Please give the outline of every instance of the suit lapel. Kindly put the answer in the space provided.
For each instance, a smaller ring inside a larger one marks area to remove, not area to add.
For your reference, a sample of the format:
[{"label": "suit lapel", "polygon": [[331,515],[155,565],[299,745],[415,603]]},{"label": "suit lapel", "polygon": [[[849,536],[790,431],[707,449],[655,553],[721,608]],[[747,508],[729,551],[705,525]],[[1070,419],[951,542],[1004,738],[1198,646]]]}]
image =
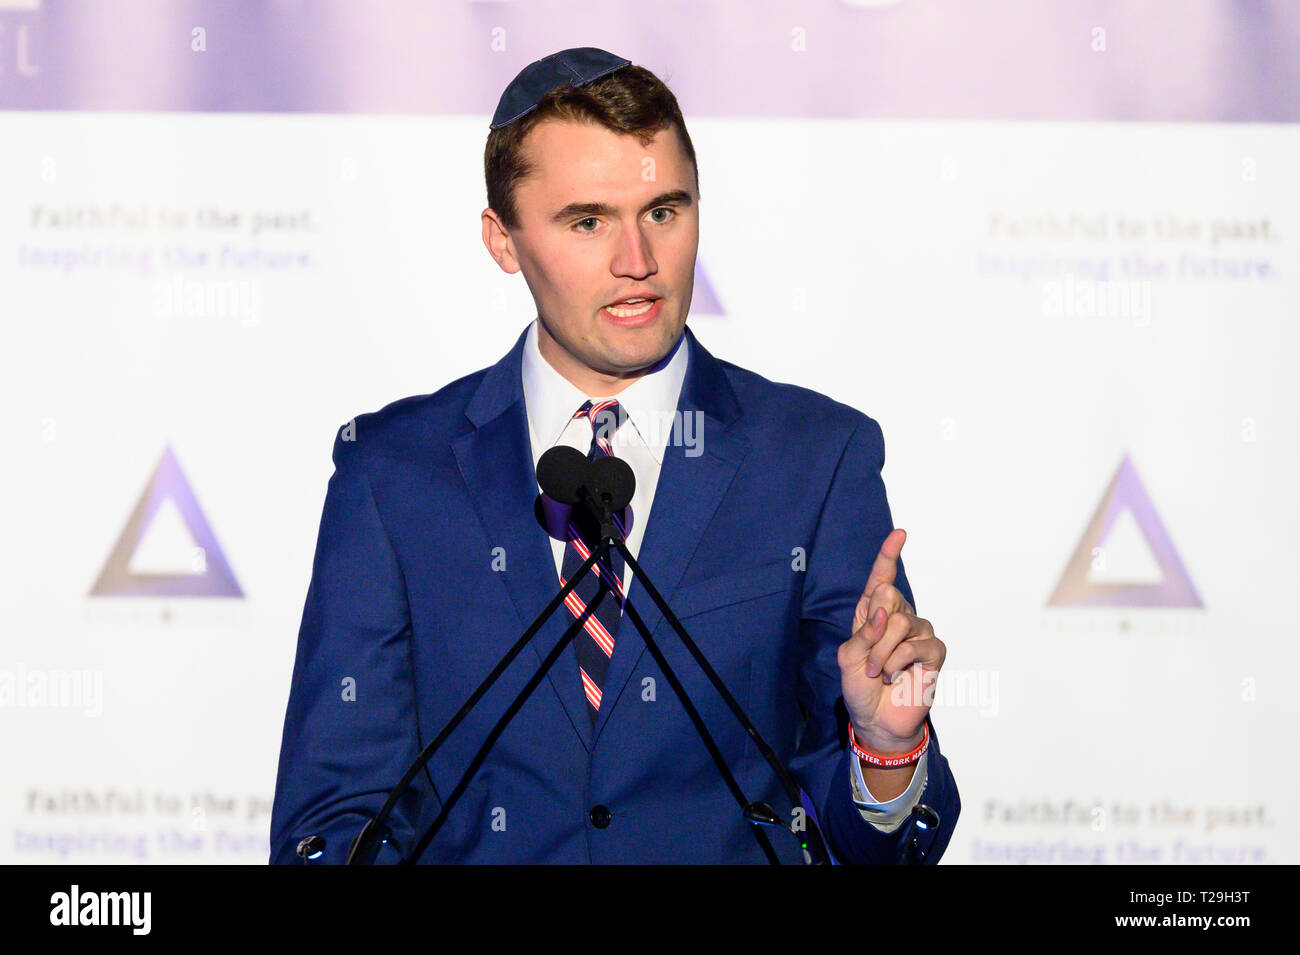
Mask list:
[{"label": "suit lapel", "polygon": [[[489,369],[465,411],[476,429],[453,441],[452,447],[462,475],[491,545],[505,548],[506,568],[501,574],[519,620],[519,630],[508,637],[510,646],[556,593],[560,587],[549,540],[533,515],[537,489],[520,369],[526,330],[509,354]],[[593,730],[578,675],[577,655],[571,642],[547,675],[551,686],[560,700],[585,748],[590,749]],[[563,633],[570,619],[562,605],[529,643],[539,666]]]},{"label": "suit lapel", "polygon": [[[677,411],[701,421],[704,428],[695,430],[702,454],[687,457],[685,444],[668,444],[637,561],[670,607],[680,579],[749,447],[748,439],[733,425],[740,414],[739,403],[720,363],[699,344],[688,327],[689,360]],[[594,733],[598,736],[646,648],[643,639],[629,619],[620,622]],[[634,577],[627,595],[657,640],[663,639],[655,632],[663,616]],[[667,640],[679,639],[673,634]]]}]

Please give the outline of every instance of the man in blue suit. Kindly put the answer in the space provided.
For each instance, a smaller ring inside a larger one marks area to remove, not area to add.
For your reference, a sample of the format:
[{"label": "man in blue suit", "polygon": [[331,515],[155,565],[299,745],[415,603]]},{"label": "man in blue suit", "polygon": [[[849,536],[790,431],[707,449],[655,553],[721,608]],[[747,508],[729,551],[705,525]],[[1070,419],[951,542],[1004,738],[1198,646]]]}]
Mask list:
[{"label": "man in blue suit", "polygon": [[[349,422],[338,435],[294,666],[271,827],[271,862],[296,863],[302,840],[317,836],[317,862],[337,862],[423,746],[447,722],[589,552],[594,540],[585,522],[539,498],[536,461],[555,444],[624,459],[636,475],[636,492],[618,527],[633,554],[780,759],[791,768],[838,861],[853,863],[938,862],[961,810],[956,786],[928,713],[945,646],[916,610],[900,557],[906,533],[893,527],[882,478],[884,435],[874,419],[808,389],[773,382],[712,356],[686,326],[698,240],[698,176],[694,152],[674,96],[653,74],[603,51],[581,47],[530,64],[507,89],[493,121],[485,159],[489,205],[482,216],[484,245],[505,272],[523,272],[539,312],[503,359],[430,395],[408,398]],[[479,703],[396,807],[379,862],[407,858],[493,727],[573,621],[590,605],[585,624],[491,749],[419,862],[701,863],[762,862],[765,858],[676,694],[623,611],[626,602],[639,610],[748,798],[789,809],[795,830],[806,807],[790,807],[771,771],[622,560],[613,558],[587,577]],[[781,861],[804,861],[797,841],[772,839]]]}]

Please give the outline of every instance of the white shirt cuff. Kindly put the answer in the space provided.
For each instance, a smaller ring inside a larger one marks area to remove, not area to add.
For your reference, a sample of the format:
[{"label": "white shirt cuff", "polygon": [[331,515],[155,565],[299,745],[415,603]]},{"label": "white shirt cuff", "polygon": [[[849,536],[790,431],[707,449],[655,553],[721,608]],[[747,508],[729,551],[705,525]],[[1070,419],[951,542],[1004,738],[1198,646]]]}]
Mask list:
[{"label": "white shirt cuff", "polygon": [[876,801],[867,788],[862,773],[860,760],[850,751],[849,755],[850,771],[850,781],[853,801],[864,819],[881,831],[887,833],[893,833],[909,815],[920,799],[927,777],[928,750],[922,755],[915,768],[908,788],[899,796],[884,802]]}]

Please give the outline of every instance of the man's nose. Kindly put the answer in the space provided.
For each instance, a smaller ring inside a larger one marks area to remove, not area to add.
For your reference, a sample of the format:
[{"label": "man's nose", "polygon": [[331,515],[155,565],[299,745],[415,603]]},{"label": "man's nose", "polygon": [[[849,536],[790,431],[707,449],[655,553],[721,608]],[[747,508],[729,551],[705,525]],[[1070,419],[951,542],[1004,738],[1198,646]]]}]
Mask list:
[{"label": "man's nose", "polygon": [[650,244],[639,223],[635,223],[620,230],[615,256],[611,266],[614,274],[640,279],[657,272],[657,267]]}]

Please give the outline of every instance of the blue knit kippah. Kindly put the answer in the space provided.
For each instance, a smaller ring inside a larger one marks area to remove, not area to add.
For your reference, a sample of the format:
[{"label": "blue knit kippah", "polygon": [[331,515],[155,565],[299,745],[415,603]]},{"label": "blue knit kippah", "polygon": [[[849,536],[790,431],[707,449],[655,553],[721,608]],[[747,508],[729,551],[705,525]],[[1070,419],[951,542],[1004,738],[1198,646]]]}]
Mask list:
[{"label": "blue knit kippah", "polygon": [[563,85],[581,86],[625,66],[632,65],[630,61],[597,48],[585,47],[564,50],[535,61],[523,69],[507,87],[502,95],[490,125],[490,129],[500,129],[531,111],[545,94]]}]

